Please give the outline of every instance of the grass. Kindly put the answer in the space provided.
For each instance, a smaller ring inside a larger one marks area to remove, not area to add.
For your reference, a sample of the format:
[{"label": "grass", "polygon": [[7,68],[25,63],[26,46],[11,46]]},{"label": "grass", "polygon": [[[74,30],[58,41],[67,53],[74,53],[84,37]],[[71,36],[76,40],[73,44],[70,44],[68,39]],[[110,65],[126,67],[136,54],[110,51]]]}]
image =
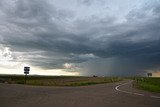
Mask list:
[{"label": "grass", "polygon": [[[47,86],[81,86],[90,85],[106,83],[110,83],[120,81],[122,80],[122,78],[116,77],[90,77],[74,76],[27,76],[27,80],[26,84],[29,85]],[[10,84],[24,84],[24,76],[20,75],[22,76],[16,75],[0,75],[0,80],[5,81]]]},{"label": "grass", "polygon": [[145,90],[153,92],[157,92],[160,93],[160,78],[152,78],[154,77],[150,78],[152,77],[148,78],[146,77],[144,78],[135,78],[135,81],[134,86],[139,89]]}]

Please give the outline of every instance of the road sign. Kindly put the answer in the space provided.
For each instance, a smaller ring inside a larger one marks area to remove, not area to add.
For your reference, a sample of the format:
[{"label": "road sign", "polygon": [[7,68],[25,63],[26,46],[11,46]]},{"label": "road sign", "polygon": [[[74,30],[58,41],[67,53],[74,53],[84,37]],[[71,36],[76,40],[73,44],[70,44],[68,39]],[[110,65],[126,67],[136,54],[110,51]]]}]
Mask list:
[{"label": "road sign", "polygon": [[30,68],[31,67],[24,67],[24,74],[29,74]]},{"label": "road sign", "polygon": [[26,84],[27,76],[28,73],[29,75],[30,67],[24,67],[25,80],[25,84]]}]

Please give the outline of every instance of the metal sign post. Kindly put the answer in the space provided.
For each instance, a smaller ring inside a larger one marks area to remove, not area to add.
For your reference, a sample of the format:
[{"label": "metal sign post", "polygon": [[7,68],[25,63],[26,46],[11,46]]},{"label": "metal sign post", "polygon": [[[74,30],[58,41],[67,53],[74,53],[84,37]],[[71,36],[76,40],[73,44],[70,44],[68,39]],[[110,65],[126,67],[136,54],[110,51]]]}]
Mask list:
[{"label": "metal sign post", "polygon": [[26,84],[27,76],[28,73],[29,75],[30,67],[24,67],[25,80],[25,84]]}]

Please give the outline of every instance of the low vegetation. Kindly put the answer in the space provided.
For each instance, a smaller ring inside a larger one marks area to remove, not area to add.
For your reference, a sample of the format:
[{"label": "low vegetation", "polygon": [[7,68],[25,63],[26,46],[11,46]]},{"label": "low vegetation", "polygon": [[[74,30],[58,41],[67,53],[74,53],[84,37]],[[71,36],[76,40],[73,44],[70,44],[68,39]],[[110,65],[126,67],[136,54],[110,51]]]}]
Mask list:
[{"label": "low vegetation", "polygon": [[[73,76],[27,76],[27,79],[26,84],[28,85],[32,85],[49,86],[77,86],[92,85],[97,84],[108,83],[120,81],[122,80],[122,78],[116,77],[89,77]],[[10,75],[1,75],[0,77],[0,81],[3,82],[5,82],[11,84],[24,84],[24,76]]]},{"label": "low vegetation", "polygon": [[141,89],[153,92],[160,92],[160,78],[155,78],[151,77],[153,78],[149,77],[144,77],[146,78],[134,78],[135,80],[134,86],[139,89]]}]

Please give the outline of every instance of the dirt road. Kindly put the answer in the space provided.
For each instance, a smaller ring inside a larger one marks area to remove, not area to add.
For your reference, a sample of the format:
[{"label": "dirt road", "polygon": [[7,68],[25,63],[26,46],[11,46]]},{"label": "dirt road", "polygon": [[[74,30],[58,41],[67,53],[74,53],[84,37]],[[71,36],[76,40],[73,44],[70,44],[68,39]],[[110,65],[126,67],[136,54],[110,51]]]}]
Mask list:
[{"label": "dirt road", "polygon": [[30,86],[11,84],[0,84],[0,107],[160,107],[160,97],[159,99],[160,93],[151,93],[134,89],[132,88],[131,81],[126,80],[128,81],[124,81],[116,83],[103,84],[90,86],[74,87],[50,87],[34,86]]}]

